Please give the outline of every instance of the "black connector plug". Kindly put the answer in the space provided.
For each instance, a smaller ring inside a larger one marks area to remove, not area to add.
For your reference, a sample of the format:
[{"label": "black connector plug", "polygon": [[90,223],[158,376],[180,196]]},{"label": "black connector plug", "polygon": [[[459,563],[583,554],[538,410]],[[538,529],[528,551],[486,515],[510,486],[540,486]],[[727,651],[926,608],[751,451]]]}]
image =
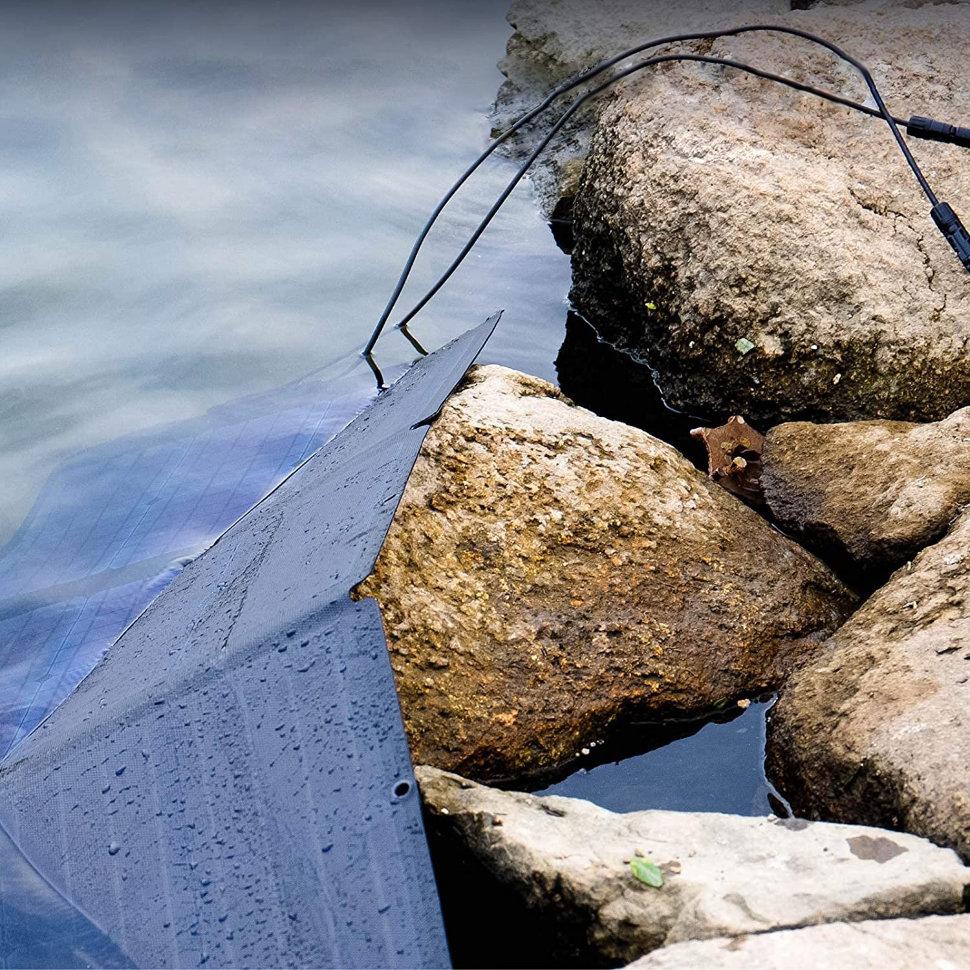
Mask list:
[{"label": "black connector plug", "polygon": [[955,126],[926,117],[912,116],[906,124],[907,133],[914,137],[953,144],[966,148],[970,148],[970,128]]},{"label": "black connector plug", "polygon": [[965,268],[970,272],[970,234],[949,204],[942,202],[934,206],[931,213],[934,221],[954,250]]}]

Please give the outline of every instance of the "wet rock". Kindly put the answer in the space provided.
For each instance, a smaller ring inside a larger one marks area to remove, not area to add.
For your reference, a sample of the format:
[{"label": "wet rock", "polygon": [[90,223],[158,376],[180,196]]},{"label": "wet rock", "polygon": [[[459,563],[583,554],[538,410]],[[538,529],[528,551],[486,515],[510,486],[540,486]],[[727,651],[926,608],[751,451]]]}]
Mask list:
[{"label": "wet rock", "polygon": [[475,369],[466,385],[448,402],[426,441],[372,577],[361,588],[381,605],[414,759],[489,780],[554,769],[576,757],[583,745],[632,720],[701,714],[775,685],[797,657],[810,653],[843,619],[852,599],[825,567],[703,476],[675,450],[639,430],[597,416],[570,403],[551,384],[497,366]]},{"label": "wet rock", "polygon": [[[505,792],[473,784],[458,776],[423,767],[417,772],[436,858],[462,861],[462,885],[442,885],[443,897],[496,884],[527,914],[534,934],[548,948],[546,965],[609,965],[633,959],[656,948],[686,940],[728,936],[740,940],[752,933],[838,921],[962,912],[963,893],[970,874],[954,854],[917,837],[852,826],[714,814],[655,811],[616,814],[582,800]],[[637,879],[630,860],[653,863],[662,875],[662,885],[655,888]],[[859,839],[888,847],[876,860],[858,851]]]},{"label": "wet rock", "polygon": [[855,923],[830,923],[817,926],[747,936],[678,944],[657,951],[630,964],[638,970],[775,970],[817,970],[821,967],[836,967],[840,970],[924,970],[931,967],[955,969],[970,965],[970,914],[947,916],[932,916],[916,919],[868,920]]},{"label": "wet rock", "polygon": [[943,540],[922,552],[910,567],[902,567],[831,639],[817,655],[791,677],[769,721],[769,767],[773,778],[801,814],[898,828],[923,835],[970,858],[970,512],[966,512]]},{"label": "wet rock", "polygon": [[673,445],[699,467],[707,462],[704,445],[689,433],[703,420],[696,416],[671,410],[664,402],[649,367],[603,341],[588,322],[573,311],[567,314],[565,336],[555,362],[558,386],[572,401],[602,416],[647,430],[653,435]]},{"label": "wet rock", "polygon": [[[970,294],[964,270],[930,219],[928,205],[887,133],[877,122],[734,71],[678,64],[641,79],[636,90],[613,102],[601,116],[574,204],[573,302],[606,339],[649,362],[670,405],[721,420],[735,412],[766,428],[782,420],[939,420],[970,402]],[[887,6],[869,3],[845,7],[818,7],[780,19],[834,38],[872,66],[889,104],[905,104],[944,118],[970,115],[962,53],[970,44],[970,24],[965,5]],[[866,100],[861,84],[846,67],[787,38],[761,35],[716,41],[712,51]],[[970,171],[959,148],[917,141],[913,148],[940,191],[952,198],[970,197]]]},{"label": "wet rock", "polygon": [[834,561],[853,574],[883,578],[926,546],[939,539],[965,504],[970,503],[970,408],[964,408],[941,422],[924,424],[878,421],[821,425],[801,422],[778,425],[767,434],[762,481],[765,497],[777,522],[829,561]]}]

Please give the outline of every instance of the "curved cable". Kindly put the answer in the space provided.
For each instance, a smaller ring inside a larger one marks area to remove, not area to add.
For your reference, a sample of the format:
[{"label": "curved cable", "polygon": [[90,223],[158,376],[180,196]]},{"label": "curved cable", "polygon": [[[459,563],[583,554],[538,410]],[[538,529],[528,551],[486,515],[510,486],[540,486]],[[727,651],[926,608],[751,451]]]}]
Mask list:
[{"label": "curved cable", "polygon": [[442,211],[465,182],[497,148],[540,114],[557,98],[632,56],[658,46],[673,43],[720,38],[758,32],[777,32],[799,37],[824,47],[853,66],[862,76],[880,110],[875,110],[808,85],[802,85],[779,76],[749,68],[749,73],[786,84],[799,90],[816,95],[886,120],[921,186],[935,205],[935,198],[899,131],[898,125],[906,123],[890,114],[868,70],[861,63],[824,38],[796,28],[774,25],[745,25],[737,28],[667,36],[630,48],[595,65],[551,91],[545,99],[524,115],[489,144],[486,148],[464,171],[441,199],[418,235],[390,298],[363,351],[365,356],[371,353],[401,294],[423,244]]},{"label": "curved cable", "polygon": [[420,300],[396,326],[404,327],[437,293],[458,268],[527,171],[557,133],[586,101],[598,95],[615,83],[645,68],[664,63],[688,61],[730,67],[766,80],[776,81],[801,92],[813,94],[827,100],[859,111],[872,117],[883,117],[880,111],[813,87],[733,60],[693,54],[672,54],[650,58],[625,69],[577,98],[559,118],[520,167],[452,263]]}]

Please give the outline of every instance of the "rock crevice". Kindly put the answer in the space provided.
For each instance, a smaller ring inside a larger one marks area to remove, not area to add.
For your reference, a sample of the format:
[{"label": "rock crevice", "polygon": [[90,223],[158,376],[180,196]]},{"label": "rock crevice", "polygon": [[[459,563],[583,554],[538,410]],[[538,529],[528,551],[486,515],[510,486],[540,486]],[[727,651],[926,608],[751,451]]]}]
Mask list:
[{"label": "rock crevice", "polygon": [[901,568],[825,645],[815,657],[792,675],[769,722],[769,768],[773,778],[799,811],[809,816],[880,825],[921,834],[970,858],[970,512],[965,512],[944,538],[920,554],[911,565]]},{"label": "rock crevice", "polygon": [[[647,811],[618,815],[581,800],[504,792],[474,784],[459,776],[424,767],[417,771],[436,857],[446,861],[439,873],[447,899],[465,879],[490,892],[499,887],[509,911],[528,918],[531,931],[546,949],[547,966],[609,966],[682,941],[729,937],[743,940],[755,935],[835,922],[960,913],[969,873],[955,854],[916,837],[854,826],[714,814]],[[637,859],[653,865],[661,877],[650,886],[637,878],[630,864]],[[462,868],[447,866],[460,857]]]}]

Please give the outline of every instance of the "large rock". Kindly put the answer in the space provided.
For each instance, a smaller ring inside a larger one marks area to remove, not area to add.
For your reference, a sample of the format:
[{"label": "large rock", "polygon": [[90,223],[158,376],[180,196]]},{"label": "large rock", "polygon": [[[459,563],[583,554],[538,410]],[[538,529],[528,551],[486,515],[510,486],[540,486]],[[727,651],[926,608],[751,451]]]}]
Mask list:
[{"label": "large rock", "polygon": [[970,915],[960,915],[828,924],[741,937],[678,944],[651,953],[629,965],[640,970],[812,970],[827,967],[851,970],[926,970],[933,967],[946,970],[970,967]]},{"label": "large rock", "polygon": [[475,369],[465,387],[448,402],[426,441],[372,577],[361,588],[381,605],[414,759],[488,780],[556,768],[572,759],[586,743],[634,719],[700,714],[777,684],[794,659],[811,653],[850,608],[850,596],[825,567],[703,476],[675,450],[637,429],[603,419],[574,405],[548,383],[495,366]]},{"label": "large rock", "polygon": [[[496,98],[493,113],[496,130],[504,129],[541,101],[554,88],[607,58],[661,36],[724,29],[751,23],[780,23],[791,10],[832,5],[851,6],[867,0],[737,0],[729,4],[713,0],[602,0],[513,0],[507,18],[513,29],[505,56],[499,66],[506,78]],[[607,93],[589,102],[547,148],[530,173],[540,204],[549,213],[560,199],[574,196],[594,124],[613,96]],[[580,90],[561,96],[546,113],[504,145],[506,152],[523,158]],[[919,7],[939,0],[884,0],[883,6]],[[628,93],[639,90],[637,78],[630,78],[619,89]],[[706,51],[702,43],[684,45],[699,52]]]},{"label": "large rock", "polygon": [[873,824],[919,833],[970,858],[970,514],[966,512],[943,540],[921,553],[910,567],[904,567],[843,626],[815,658],[791,678],[769,722],[769,770],[798,811],[810,816]]},{"label": "large rock", "polygon": [[761,481],[766,501],[778,522],[829,561],[837,561],[852,573],[881,578],[942,536],[963,506],[970,502],[970,408],[964,408],[941,422],[925,424],[879,421],[823,425],[804,422],[782,424],[770,430],[765,440]]},{"label": "large rock", "polygon": [[[782,420],[941,419],[970,402],[970,288],[965,271],[930,219],[929,207],[882,123],[739,73],[679,64],[653,74],[602,114],[575,202],[574,303],[608,340],[649,361],[670,404],[720,420],[736,412],[765,427]],[[952,120],[970,117],[970,86],[965,84],[965,51],[970,45],[970,20],[965,4],[897,8],[871,3],[790,13],[782,21],[832,37],[873,68],[890,106]],[[715,42],[710,50],[864,100],[867,92],[846,65],[789,37],[758,35]],[[914,151],[944,199],[970,199],[970,169],[960,148],[916,141]]]},{"label": "large rock", "polygon": [[[916,837],[861,827],[714,814],[656,811],[616,814],[579,799],[539,797],[486,788],[431,768],[417,770],[436,859],[444,860],[442,893],[446,899],[473,887],[488,892],[495,883],[531,918],[534,934],[551,948],[546,965],[609,965],[633,959],[660,946],[686,940],[751,934],[834,921],[960,912],[970,873],[953,853]],[[637,880],[628,863],[641,854],[663,873],[663,885],[656,889]],[[463,881],[460,886],[449,883],[451,870]]]}]

